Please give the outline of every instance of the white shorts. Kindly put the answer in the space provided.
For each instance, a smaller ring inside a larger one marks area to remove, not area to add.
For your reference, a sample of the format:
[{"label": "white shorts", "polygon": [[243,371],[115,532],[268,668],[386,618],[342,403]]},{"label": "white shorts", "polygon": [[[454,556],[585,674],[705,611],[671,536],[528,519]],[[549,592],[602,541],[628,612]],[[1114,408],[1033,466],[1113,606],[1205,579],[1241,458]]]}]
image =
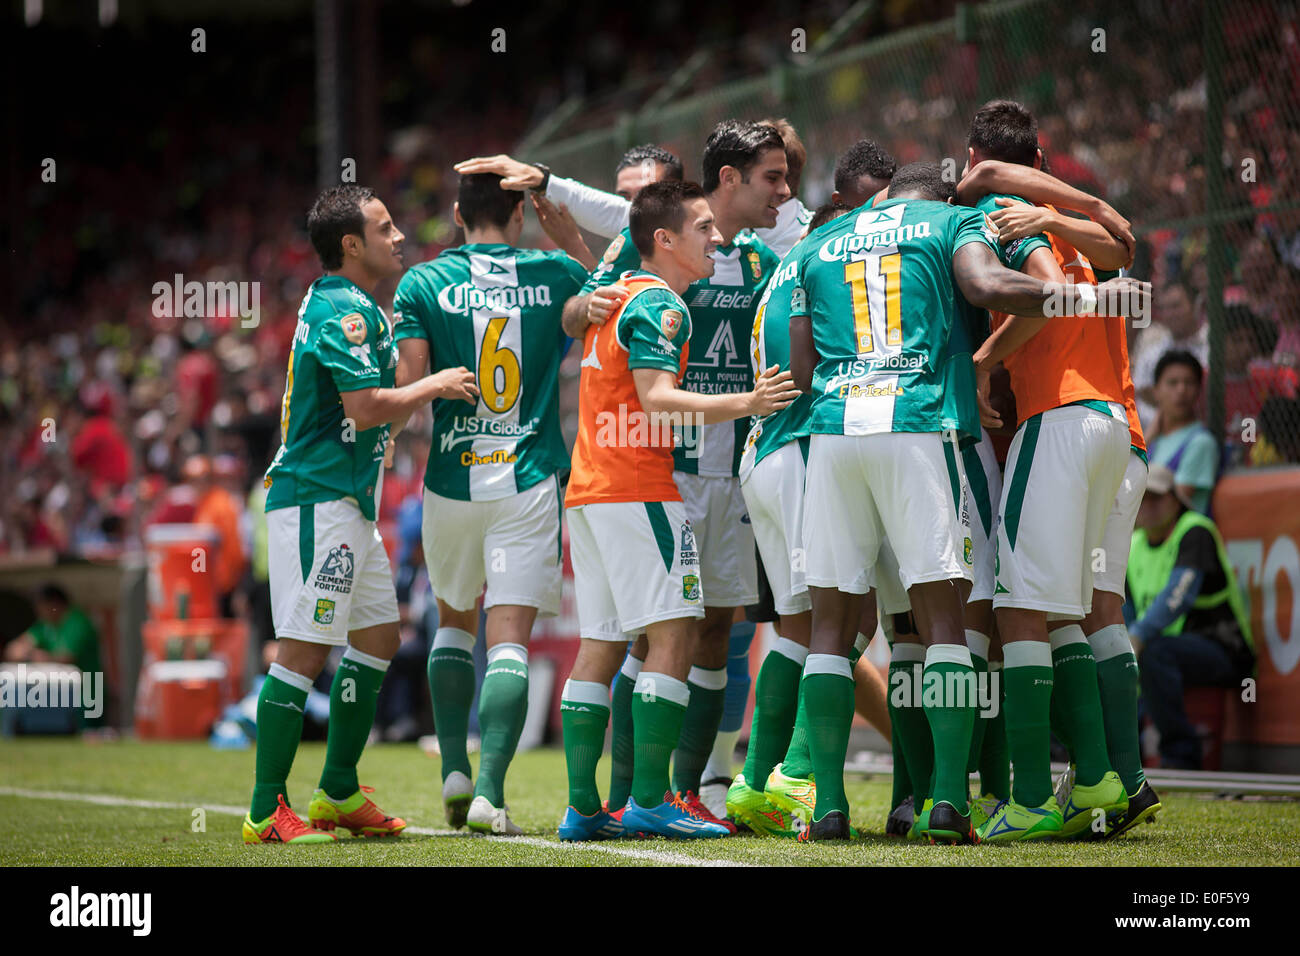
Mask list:
[{"label": "white shorts", "polygon": [[392,570],[376,523],[365,518],[354,502],[344,499],[267,511],[268,569],[275,636],[329,645],[346,645],[348,632],[399,620]]},{"label": "white shorts", "polygon": [[802,534],[804,508],[805,442],[792,441],[764,457],[746,476],[741,486],[759,553],[771,587],[776,614],[783,616],[801,613],[811,608],[805,577],[806,562]]},{"label": "white shorts", "polygon": [[554,475],[524,491],[496,500],[472,501],[448,498],[424,489],[422,525],[423,548],[431,586],[435,596],[458,611],[472,610],[487,583],[483,604],[485,610],[496,605],[518,605],[536,608],[545,617],[559,612],[562,583],[560,521],[561,506],[558,479]]},{"label": "white shorts", "polygon": [[673,476],[699,544],[700,558],[700,574],[707,607],[733,607],[753,604],[758,602],[758,584],[754,536],[738,477],[706,476],[674,471]]},{"label": "white shorts", "polygon": [[1093,563],[1093,589],[1121,595],[1125,594],[1126,573],[1135,521],[1145,491],[1148,474],[1147,464],[1136,453],[1130,453],[1123,479],[1105,523],[1099,560]]},{"label": "white shorts", "polygon": [[995,565],[996,583],[993,607],[1014,607],[1046,612],[1049,620],[1078,620],[1091,610],[1093,560],[1099,553],[1106,522],[1123,479],[1129,456],[1128,424],[1122,405],[1112,403],[1110,416],[1083,405],[1062,406],[1032,417],[1020,426],[1009,449],[1000,509]]},{"label": "white shorts", "polygon": [[887,539],[881,546],[873,577],[873,583],[877,596],[877,611],[880,616],[906,613],[911,610],[910,597],[900,578],[898,562]]},{"label": "white shorts", "polygon": [[624,642],[653,623],[681,618],[703,618],[704,606],[695,534],[681,502],[597,502],[568,509],[570,548],[581,638]]},{"label": "white shorts", "polygon": [[964,448],[962,452],[969,500],[973,566],[973,583],[967,603],[992,600],[995,588],[995,558],[996,526],[1002,486],[1002,476],[987,432],[982,430],[981,440],[976,444]]},{"label": "white shorts", "polygon": [[861,436],[812,435],[806,479],[804,546],[808,564],[807,584],[861,595],[875,584],[876,567],[882,543],[888,541],[897,559],[901,583],[905,589],[920,583],[971,577],[968,518],[961,459],[954,431],[939,433],[884,433]]}]

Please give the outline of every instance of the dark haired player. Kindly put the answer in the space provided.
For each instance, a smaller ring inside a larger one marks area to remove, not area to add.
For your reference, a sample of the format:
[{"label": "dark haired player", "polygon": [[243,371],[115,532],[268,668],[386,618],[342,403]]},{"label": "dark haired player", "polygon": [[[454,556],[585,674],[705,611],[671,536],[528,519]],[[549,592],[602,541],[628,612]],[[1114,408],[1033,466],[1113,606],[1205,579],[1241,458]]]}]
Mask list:
[{"label": "dark haired player", "polygon": [[[373,297],[377,284],[402,272],[402,234],[370,188],[334,186],[319,194],[308,215],[308,232],[325,270],[303,299],[291,349],[281,415],[282,443],[265,477],[269,551],[284,558],[270,563],[270,587],[278,653],[258,697],[255,787],[242,832],[245,843],[300,843],[333,841],[336,827],[373,837],[400,833],[406,823],[381,811],[358,784],[356,767],[372,725],[380,684],[400,641],[392,573],[376,523],[389,425],[436,398],[472,399],[476,393],[472,375],[464,368],[449,369],[400,388],[393,388],[397,356],[388,319]],[[333,682],[325,767],[309,806],[310,828],[289,807],[286,782],[300,738],[307,695],[332,647],[347,645]]]},{"label": "dark haired player", "polygon": [[[669,791],[669,759],[680,738],[694,689],[688,686],[695,621],[702,617],[707,599],[693,527],[674,479],[671,424],[687,418],[707,424],[768,414],[787,405],[796,395],[787,374],[769,368],[750,391],[702,395],[678,387],[686,374],[692,318],[680,293],[715,270],[713,252],[721,238],[703,191],[693,183],[661,182],[645,187],[633,202],[629,231],[646,268],[625,271],[616,282],[625,294],[609,321],[587,327],[584,334],[578,430],[566,499],[582,644],[561,699],[570,802],[560,826],[561,840],[590,840],[640,831],[674,838],[720,837],[729,830]],[[645,632],[647,653],[630,703],[636,765],[620,823],[602,808],[595,777],[610,713],[609,685],[624,658],[627,636]]]},{"label": "dark haired player", "polygon": [[[477,403],[436,402],[423,502],[423,544],[431,586],[438,603],[439,626],[429,654],[428,675],[442,762],[443,799],[449,824],[487,833],[517,835],[522,832],[505,813],[504,779],[523,727],[528,698],[528,641],[536,616],[558,614],[561,594],[560,491],[557,473],[568,465],[559,418],[558,379],[566,341],[560,322],[563,303],[581,286],[587,270],[563,252],[517,248],[524,219],[523,193],[502,189],[498,174],[462,175],[453,214],[468,241],[408,270],[398,287],[394,306],[399,353],[398,383],[413,381],[427,371],[465,366],[475,370],[478,387]],[[479,695],[481,758],[477,784],[472,786],[466,739],[475,686],[472,649],[478,629],[478,599],[485,585],[487,671]]]}]

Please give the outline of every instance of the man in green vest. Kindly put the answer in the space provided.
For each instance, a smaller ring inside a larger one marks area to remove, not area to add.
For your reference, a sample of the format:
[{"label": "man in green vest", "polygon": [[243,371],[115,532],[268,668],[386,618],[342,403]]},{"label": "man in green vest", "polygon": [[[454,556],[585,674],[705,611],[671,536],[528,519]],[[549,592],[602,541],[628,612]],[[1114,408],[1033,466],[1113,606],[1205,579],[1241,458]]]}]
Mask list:
[{"label": "man in green vest", "polygon": [[1168,466],[1152,465],[1133,536],[1127,575],[1126,622],[1139,662],[1143,700],[1159,731],[1162,766],[1169,768],[1200,769],[1201,744],[1186,714],[1183,697],[1184,686],[1236,686],[1254,670],[1254,649],[1247,610],[1217,527],[1183,497]]}]

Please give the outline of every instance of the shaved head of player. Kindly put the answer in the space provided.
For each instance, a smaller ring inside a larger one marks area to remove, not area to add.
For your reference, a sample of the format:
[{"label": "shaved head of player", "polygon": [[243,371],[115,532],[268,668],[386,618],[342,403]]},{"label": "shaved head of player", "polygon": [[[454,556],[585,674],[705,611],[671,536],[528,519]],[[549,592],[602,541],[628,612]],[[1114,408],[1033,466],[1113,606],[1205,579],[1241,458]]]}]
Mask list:
[{"label": "shaved head of player", "polygon": [[862,139],[852,145],[838,160],[834,171],[832,201],[853,208],[863,205],[889,186],[897,167],[895,158],[871,139]]}]

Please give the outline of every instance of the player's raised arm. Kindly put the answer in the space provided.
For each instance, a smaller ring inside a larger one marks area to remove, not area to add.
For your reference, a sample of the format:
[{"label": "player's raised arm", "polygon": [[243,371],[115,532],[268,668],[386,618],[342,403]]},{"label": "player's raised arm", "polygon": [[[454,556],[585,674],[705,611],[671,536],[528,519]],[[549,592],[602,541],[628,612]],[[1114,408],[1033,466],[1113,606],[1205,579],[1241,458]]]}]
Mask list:
[{"label": "player's raised arm", "polygon": [[1092,265],[1107,270],[1115,270],[1126,267],[1132,260],[1132,251],[1125,242],[1114,236],[1098,223],[1060,213],[1050,208],[1030,204],[1008,197],[1000,197],[994,200],[1000,208],[990,213],[989,218],[998,229],[999,239],[1003,243],[1048,232],[1063,239],[1088,258]]},{"label": "player's raised arm", "polygon": [[588,272],[596,267],[597,262],[582,236],[578,226],[566,206],[555,204],[533,191],[530,197],[539,222],[543,230],[556,246],[582,265]]},{"label": "player's raised arm", "polygon": [[[1118,268],[1131,262],[1136,246],[1130,222],[1103,200],[1070,186],[1042,170],[1020,164],[986,159],[970,169],[957,185],[958,201],[971,206],[990,193],[1003,193],[1021,196],[1033,201],[1075,210],[1088,216],[1125,247],[1127,258],[1118,266],[1106,266],[1084,249],[1085,255],[1104,268]],[[1069,241],[1071,237],[1063,232],[1061,236]]]}]

